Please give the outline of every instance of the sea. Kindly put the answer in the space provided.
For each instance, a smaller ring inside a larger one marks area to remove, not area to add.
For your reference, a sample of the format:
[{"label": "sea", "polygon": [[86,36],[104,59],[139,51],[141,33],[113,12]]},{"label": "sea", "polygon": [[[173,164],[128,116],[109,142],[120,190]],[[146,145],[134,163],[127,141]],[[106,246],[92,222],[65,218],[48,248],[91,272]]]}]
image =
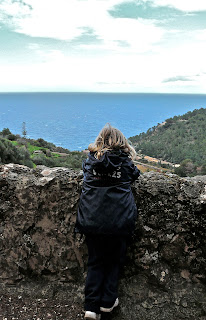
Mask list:
[{"label": "sea", "polygon": [[98,93],[42,92],[40,93],[0,93],[0,131],[4,128],[9,128],[12,133],[22,135],[22,124],[25,123],[28,138],[36,139],[41,138],[54,144],[68,149],[72,151],[76,150],[79,151],[86,149],[91,142],[93,142],[101,129],[108,122],[122,131],[127,138],[141,133],[171,117],[184,114],[195,109],[206,108],[206,95],[202,94],[176,94],[120,93]]}]

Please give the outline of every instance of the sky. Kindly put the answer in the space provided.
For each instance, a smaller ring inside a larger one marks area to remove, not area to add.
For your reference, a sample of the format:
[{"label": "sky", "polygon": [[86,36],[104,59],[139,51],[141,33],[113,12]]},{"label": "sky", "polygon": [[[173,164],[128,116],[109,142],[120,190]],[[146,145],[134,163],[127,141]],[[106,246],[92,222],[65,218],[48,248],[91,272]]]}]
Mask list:
[{"label": "sky", "polygon": [[185,93],[206,93],[206,0],[200,0],[82,0],[0,0],[0,92],[55,91],[82,92],[140,92]]}]

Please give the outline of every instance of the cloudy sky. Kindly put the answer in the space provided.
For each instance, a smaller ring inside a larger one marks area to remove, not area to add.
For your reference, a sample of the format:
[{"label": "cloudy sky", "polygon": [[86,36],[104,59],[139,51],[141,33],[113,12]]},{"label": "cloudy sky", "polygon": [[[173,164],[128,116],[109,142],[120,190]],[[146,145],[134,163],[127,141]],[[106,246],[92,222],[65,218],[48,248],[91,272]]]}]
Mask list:
[{"label": "cloudy sky", "polygon": [[161,92],[206,93],[206,0],[200,0],[68,0],[0,0],[0,91],[77,91],[122,92]]}]

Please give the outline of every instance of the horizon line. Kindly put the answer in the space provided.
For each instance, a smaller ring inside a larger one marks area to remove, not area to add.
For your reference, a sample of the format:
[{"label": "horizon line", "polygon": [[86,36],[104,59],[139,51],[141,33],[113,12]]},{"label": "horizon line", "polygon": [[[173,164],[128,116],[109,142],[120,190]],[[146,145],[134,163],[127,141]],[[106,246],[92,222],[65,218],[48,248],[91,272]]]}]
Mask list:
[{"label": "horizon line", "polygon": [[43,93],[62,93],[81,94],[155,94],[172,95],[172,94],[179,95],[206,95],[206,93],[194,93],[176,92],[120,92],[116,91],[112,92],[104,91],[0,91],[0,94],[20,94]]}]

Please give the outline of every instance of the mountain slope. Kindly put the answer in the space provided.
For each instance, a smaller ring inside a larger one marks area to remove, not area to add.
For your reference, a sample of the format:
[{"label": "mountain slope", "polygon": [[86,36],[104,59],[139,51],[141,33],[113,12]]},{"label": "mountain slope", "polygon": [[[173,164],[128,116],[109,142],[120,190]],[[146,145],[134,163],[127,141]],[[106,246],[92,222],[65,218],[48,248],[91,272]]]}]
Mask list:
[{"label": "mountain slope", "polygon": [[206,164],[206,108],[199,109],[196,109],[181,116],[177,116],[168,119],[163,123],[148,129],[147,133],[142,133],[138,135],[131,137],[130,140],[135,146],[136,150],[144,154],[175,163],[179,163],[186,159],[190,159],[198,165]]},{"label": "mountain slope", "polygon": [[71,168],[75,170],[79,170],[82,166],[82,160],[88,156],[84,152],[74,151],[70,151],[64,148],[55,146],[53,143],[48,142],[41,138],[36,140],[32,139],[28,139],[19,135],[12,134],[8,128],[4,128],[0,134],[0,164],[13,163],[22,164],[27,166],[31,168],[36,167],[36,165],[44,165],[50,167],[64,167]]}]

